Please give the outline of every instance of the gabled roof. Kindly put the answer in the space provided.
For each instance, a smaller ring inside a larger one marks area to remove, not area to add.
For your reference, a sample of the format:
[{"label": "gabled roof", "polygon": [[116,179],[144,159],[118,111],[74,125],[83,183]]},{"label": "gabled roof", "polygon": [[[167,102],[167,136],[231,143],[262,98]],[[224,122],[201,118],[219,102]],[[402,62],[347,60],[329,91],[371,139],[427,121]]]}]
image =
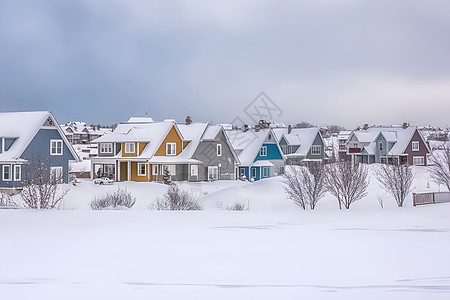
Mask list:
[{"label": "gabled roof", "polygon": [[[241,130],[226,130],[225,132],[229,139],[233,148],[237,154],[238,158],[240,162],[243,166],[248,166],[252,165],[260,150],[263,144],[266,140],[269,135],[274,132],[269,128],[265,128],[258,131],[251,129],[245,132]],[[277,145],[278,147],[278,142],[276,141]],[[279,150],[281,154],[281,150],[279,149]]]},{"label": "gabled roof", "polygon": [[293,128],[289,134],[288,132],[288,128],[279,128],[273,129],[276,134],[279,142],[283,137],[289,145],[298,146],[296,152],[288,155],[289,156],[306,156],[311,148],[312,145],[318,134],[321,137],[320,131],[318,127],[312,127],[308,128]]},{"label": "gabled roof", "polygon": [[39,130],[40,130],[49,118],[52,124],[58,131],[61,137],[69,149],[75,160],[79,160],[78,156],[71,145],[50,111],[35,111],[33,112],[20,112],[0,113],[0,138],[14,138],[16,139],[8,150],[0,154],[0,161],[22,161],[21,156]]}]

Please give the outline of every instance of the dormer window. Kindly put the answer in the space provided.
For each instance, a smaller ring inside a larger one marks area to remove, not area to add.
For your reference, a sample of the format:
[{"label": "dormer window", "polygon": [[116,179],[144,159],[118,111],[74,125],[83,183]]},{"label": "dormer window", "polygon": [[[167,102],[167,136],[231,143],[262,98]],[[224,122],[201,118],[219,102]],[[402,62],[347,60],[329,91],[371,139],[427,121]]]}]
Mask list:
[{"label": "dormer window", "polygon": [[321,155],[321,147],[322,149],[321,145],[313,145],[311,148],[311,155]]},{"label": "dormer window", "polygon": [[61,140],[50,140],[50,154],[53,155],[62,155],[63,153],[63,141]]},{"label": "dormer window", "polygon": [[176,155],[176,143],[166,143],[166,155]]},{"label": "dormer window", "polygon": [[113,153],[113,144],[111,143],[100,143],[100,153]]},{"label": "dormer window", "polygon": [[125,153],[135,153],[135,143],[125,143]]},{"label": "dormer window", "polygon": [[419,151],[419,142],[417,141],[413,141],[412,144],[412,151]]}]

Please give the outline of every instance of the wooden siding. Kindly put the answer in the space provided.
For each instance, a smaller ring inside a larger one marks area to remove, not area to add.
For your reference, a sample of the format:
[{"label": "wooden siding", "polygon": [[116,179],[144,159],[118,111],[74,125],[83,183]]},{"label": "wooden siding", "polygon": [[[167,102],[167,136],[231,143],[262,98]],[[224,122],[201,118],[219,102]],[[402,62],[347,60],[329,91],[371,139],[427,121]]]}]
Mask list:
[{"label": "wooden siding", "polygon": [[172,128],[167,135],[157,151],[156,150],[155,156],[166,156],[166,144],[169,143],[176,143],[176,155],[180,154],[182,150],[183,142],[181,138],[175,128],[176,127],[172,127]]},{"label": "wooden siding", "polygon": [[183,150],[189,145],[190,141],[184,141],[183,144]]},{"label": "wooden siding", "polygon": [[149,174],[149,170],[151,173],[151,168],[148,167],[151,165],[147,164],[146,165],[146,175],[144,176],[139,176],[138,173],[138,162],[131,162],[131,181],[140,182],[146,182],[151,181],[152,176],[148,176]]},{"label": "wooden siding", "polygon": [[135,148],[135,152],[133,153],[126,153],[125,151],[126,147],[125,149],[125,144],[128,144],[126,143],[121,143],[122,151],[122,157],[135,157],[139,156],[137,154],[137,144],[138,143],[134,142]]},{"label": "wooden siding", "polygon": [[[416,130],[407,147],[404,153],[408,154],[408,164],[413,165],[413,157],[416,156],[423,156],[424,158],[424,166],[427,166],[428,161],[427,160],[428,149],[420,135],[417,129]],[[415,141],[419,142],[419,151],[412,151],[412,142]]]}]

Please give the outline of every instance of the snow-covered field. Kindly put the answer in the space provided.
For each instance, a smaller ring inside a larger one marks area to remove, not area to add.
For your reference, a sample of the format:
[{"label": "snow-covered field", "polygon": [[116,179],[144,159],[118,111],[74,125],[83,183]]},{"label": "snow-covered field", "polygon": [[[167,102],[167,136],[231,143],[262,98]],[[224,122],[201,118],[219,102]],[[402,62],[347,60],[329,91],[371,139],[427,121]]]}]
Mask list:
[{"label": "snow-covered field", "polygon": [[[83,181],[71,189],[64,202],[64,211],[0,210],[0,299],[301,299],[450,299],[450,204],[413,207],[409,196],[405,208],[397,208],[393,200],[384,194],[372,176],[368,196],[355,204],[350,210],[339,210],[335,199],[328,195],[319,202],[316,211],[302,211],[286,199],[278,177],[254,183],[236,182],[182,183],[181,187],[188,191],[202,203],[206,210],[197,212],[170,212],[150,211],[145,208],[167,189],[164,185],[149,183],[122,183],[111,186],[97,186],[88,181]],[[89,211],[89,203],[96,195],[115,190],[118,186],[125,187],[138,199],[134,208],[127,211]],[[428,180],[426,169],[415,167],[414,192],[437,190],[436,186]],[[226,211],[218,208],[229,206],[237,202],[250,206],[250,211]],[[385,197],[385,208],[380,208],[376,195]]]}]

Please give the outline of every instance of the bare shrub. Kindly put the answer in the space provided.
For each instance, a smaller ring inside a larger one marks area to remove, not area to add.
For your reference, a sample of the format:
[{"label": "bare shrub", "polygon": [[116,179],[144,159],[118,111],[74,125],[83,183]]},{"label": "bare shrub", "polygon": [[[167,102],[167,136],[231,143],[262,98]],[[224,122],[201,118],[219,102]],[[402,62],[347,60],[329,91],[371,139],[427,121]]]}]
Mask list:
[{"label": "bare shrub", "polygon": [[308,207],[312,210],[315,209],[317,202],[323,197],[326,192],[325,178],[324,167],[322,163],[313,163],[305,167],[290,166],[284,174],[283,182],[285,183],[285,190],[288,196],[292,201],[303,209]]},{"label": "bare shrub", "polygon": [[127,189],[122,189],[118,188],[114,193],[108,193],[105,195],[100,197],[96,197],[90,204],[90,205],[93,210],[114,209],[127,209],[132,207],[136,203],[136,198],[132,196],[130,192],[127,191]]},{"label": "bare shrub", "polygon": [[382,188],[388,193],[393,196],[396,201],[398,206],[402,207],[405,199],[408,194],[411,190],[411,187],[414,177],[411,166],[404,164],[396,165],[392,165],[382,164],[377,167],[375,173],[377,179],[381,188]]},{"label": "bare shrub", "polygon": [[355,164],[350,161],[340,161],[326,165],[326,181],[327,189],[331,194],[337,198],[340,210],[343,206],[347,209],[349,209],[352,203],[363,198],[367,195],[367,188],[369,183],[368,176],[368,169],[365,165],[357,163]]},{"label": "bare shrub", "polygon": [[169,185],[167,193],[161,197],[157,198],[156,203],[149,206],[149,209],[154,210],[177,210],[175,211],[184,210],[202,210],[201,204],[200,206],[197,201],[193,200],[189,193],[180,189],[178,185],[173,183]]},{"label": "bare shrub", "polygon": [[0,207],[10,207],[8,208],[15,207],[13,208],[17,207],[17,204],[12,200],[12,196],[2,191],[0,191]]},{"label": "bare shrub", "polygon": [[430,157],[430,165],[429,170],[431,179],[437,183],[446,186],[450,192],[450,146],[446,145],[443,150],[435,150]]},{"label": "bare shrub", "polygon": [[36,160],[31,162],[25,169],[23,181],[23,188],[20,194],[24,205],[26,208],[37,209],[51,209],[58,208],[61,202],[68,192],[68,189],[62,190],[58,190],[58,184],[63,183],[63,174],[56,173],[52,171],[50,162],[47,160],[42,160],[36,157]]},{"label": "bare shrub", "polygon": [[247,210],[247,208],[245,204],[237,203],[233,204],[235,205],[229,206],[225,209],[227,210],[234,211],[240,211]]}]

